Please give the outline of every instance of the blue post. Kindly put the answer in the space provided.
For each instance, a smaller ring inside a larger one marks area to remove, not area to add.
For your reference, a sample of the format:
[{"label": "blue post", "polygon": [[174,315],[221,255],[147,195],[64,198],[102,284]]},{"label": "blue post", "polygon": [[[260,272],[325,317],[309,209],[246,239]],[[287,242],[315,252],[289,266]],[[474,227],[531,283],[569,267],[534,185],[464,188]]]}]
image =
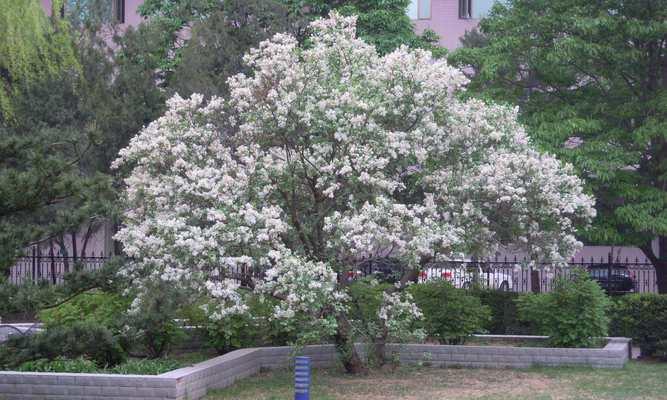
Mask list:
[{"label": "blue post", "polygon": [[310,362],[311,361],[310,357],[300,356],[295,358],[295,393],[294,400],[309,400],[310,398],[309,394],[310,384],[311,369]]}]

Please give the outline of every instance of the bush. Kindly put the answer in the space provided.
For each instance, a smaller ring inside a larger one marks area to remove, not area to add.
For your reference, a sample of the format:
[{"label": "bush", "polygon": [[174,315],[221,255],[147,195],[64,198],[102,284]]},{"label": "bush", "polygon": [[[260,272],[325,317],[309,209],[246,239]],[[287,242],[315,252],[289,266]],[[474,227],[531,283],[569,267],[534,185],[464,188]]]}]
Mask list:
[{"label": "bush", "polygon": [[532,323],[540,334],[549,336],[550,345],[558,347],[590,347],[596,342],[596,338],[607,336],[608,332],[609,319],[607,313],[610,304],[610,300],[598,284],[594,281],[583,271],[578,270],[574,272],[569,279],[561,277],[555,280],[553,292],[542,294],[529,294],[521,295],[517,301],[520,319]]},{"label": "bush", "polygon": [[8,282],[0,282],[0,319],[7,321],[33,321],[39,311],[71,296],[96,288],[107,293],[120,292],[120,288],[128,284],[127,278],[116,273],[123,264],[124,260],[117,257],[104,264],[104,267],[94,271],[79,270],[68,273],[64,276],[64,282],[60,285],[52,285],[45,281],[36,284],[29,282],[19,285],[15,285]]},{"label": "bush", "polygon": [[242,315],[230,315],[220,320],[210,321],[207,326],[207,330],[209,343],[220,355],[244,347],[250,347],[261,346],[261,338],[260,327],[257,320],[249,315],[246,314]]},{"label": "bush", "polygon": [[[414,305],[414,300],[409,292],[403,292],[395,291],[393,285],[386,281],[381,283],[374,277],[371,276],[357,280],[348,287],[349,302],[349,317],[356,340],[381,346],[387,341],[394,342],[422,341],[425,336],[420,324],[416,322],[417,318],[413,309]],[[373,357],[380,361],[380,350],[377,350]]]},{"label": "bush", "polygon": [[86,358],[68,359],[59,357],[52,360],[44,359],[40,359],[32,361],[28,361],[21,364],[16,370],[24,372],[49,372],[72,373],[94,373],[99,371],[99,367],[92,361],[85,359]]},{"label": "bush", "polygon": [[157,375],[180,368],[184,365],[180,362],[172,359],[133,359],[104,371],[105,373],[120,374]]},{"label": "bush", "polygon": [[47,304],[56,302],[59,297],[58,288],[45,282],[40,284],[28,283],[17,285],[6,282],[0,283],[0,319],[7,322],[14,321],[33,321],[40,308]]},{"label": "bush", "polygon": [[269,299],[262,299],[257,295],[248,294],[245,303],[250,308],[245,315],[232,315],[219,320],[208,320],[207,329],[209,343],[218,353],[223,354],[243,347],[274,346],[282,346],[296,342],[296,337],[292,329],[271,318],[276,301]]},{"label": "bush", "polygon": [[48,327],[60,325],[69,325],[81,321],[86,321],[104,326],[116,332],[120,327],[122,317],[124,313],[130,305],[131,299],[128,297],[113,293],[107,293],[97,290],[93,290],[83,293],[64,303],[54,308],[44,310],[40,311],[38,315],[40,320]]},{"label": "bush", "polygon": [[91,360],[99,367],[115,366],[124,360],[124,353],[117,340],[108,329],[102,326],[87,322],[80,322],[65,326],[58,326],[50,328],[43,332],[34,335],[24,336],[11,336],[5,344],[4,349],[0,357],[0,366],[7,368],[14,368],[26,362],[42,359],[53,360],[60,358],[75,359],[81,357]]},{"label": "bush", "polygon": [[40,359],[23,363],[15,370],[25,372],[54,372],[77,373],[101,373],[120,374],[127,375],[131,374],[146,375],[157,375],[183,367],[183,363],[172,359],[137,359],[129,360],[110,369],[105,369],[101,368],[94,362],[85,358],[81,357],[74,359],[70,359],[59,357],[53,360],[45,359]]},{"label": "bush", "polygon": [[153,282],[154,286],[148,287],[140,299],[138,298],[124,321],[127,327],[125,334],[123,345],[129,351],[134,351],[138,344],[142,351],[150,358],[159,358],[168,352],[173,345],[185,338],[185,334],[180,324],[176,321],[183,306],[188,303],[187,294],[164,282]]},{"label": "bush", "polygon": [[490,334],[508,334],[512,335],[519,334],[524,335],[534,333],[532,328],[529,324],[519,320],[516,301],[519,297],[519,293],[488,289],[475,288],[469,291],[470,294],[480,299],[482,305],[488,306],[491,312],[491,317],[486,329]]},{"label": "bush", "polygon": [[667,361],[667,340],[661,340],[656,344],[655,348],[655,352],[654,355],[664,361]]},{"label": "bush", "polygon": [[424,283],[412,285],[409,289],[414,298],[417,305],[424,314],[423,323],[427,334],[444,344],[462,344],[466,338],[474,333],[482,333],[491,320],[491,311],[489,307],[482,304],[478,298],[469,294],[464,290],[455,288],[451,283],[445,280],[434,280]]},{"label": "bush", "polygon": [[660,357],[664,357],[667,350],[667,295],[651,294],[632,294],[619,297],[614,302],[610,314],[611,318],[610,331],[613,336],[631,337],[635,343],[639,345],[643,355],[654,355]]},{"label": "bush", "polygon": [[348,293],[350,298],[350,318],[354,326],[354,330],[358,336],[356,340],[367,343],[372,343],[377,337],[381,335],[380,329],[381,329],[378,313],[382,304],[383,297],[383,293],[393,286],[389,283],[385,282],[381,283],[373,277],[367,277],[354,281],[349,287]]}]

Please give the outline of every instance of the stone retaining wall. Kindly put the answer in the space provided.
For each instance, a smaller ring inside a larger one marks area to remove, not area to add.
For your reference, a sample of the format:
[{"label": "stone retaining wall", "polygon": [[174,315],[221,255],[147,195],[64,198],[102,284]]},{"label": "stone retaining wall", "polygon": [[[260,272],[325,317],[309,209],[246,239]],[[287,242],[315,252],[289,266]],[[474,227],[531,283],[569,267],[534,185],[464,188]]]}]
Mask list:
[{"label": "stone retaining wall", "polygon": [[[290,347],[268,347],[238,350],[189,367],[179,369],[155,376],[96,374],[0,372],[0,400],[93,400],[97,399],[112,400],[147,400],[151,399],[178,400],[196,400],[202,398],[209,389],[228,387],[237,380],[257,373],[262,369],[284,368],[290,366],[292,356]],[[490,367],[524,368],[534,365],[585,365],[604,368],[621,368],[629,358],[629,339],[612,337],[603,349],[564,349],[529,347],[473,346],[418,345],[412,344],[387,346],[388,355],[398,352],[403,363],[430,363],[435,366]],[[337,364],[337,356],[333,345],[306,346],[302,355],[311,356],[314,367],[329,367]],[[545,338],[534,337],[537,341]],[[494,336],[484,336],[490,340]]]},{"label": "stone retaining wall", "polygon": [[[397,346],[401,362],[410,363],[422,362],[441,367],[498,368],[527,368],[533,366],[590,366],[596,368],[622,368],[629,359],[630,355],[630,339],[622,338],[611,338],[604,348],[556,348],[534,347],[482,346],[457,346],[423,345],[410,344]],[[479,335],[482,337],[493,338],[493,336]]]}]

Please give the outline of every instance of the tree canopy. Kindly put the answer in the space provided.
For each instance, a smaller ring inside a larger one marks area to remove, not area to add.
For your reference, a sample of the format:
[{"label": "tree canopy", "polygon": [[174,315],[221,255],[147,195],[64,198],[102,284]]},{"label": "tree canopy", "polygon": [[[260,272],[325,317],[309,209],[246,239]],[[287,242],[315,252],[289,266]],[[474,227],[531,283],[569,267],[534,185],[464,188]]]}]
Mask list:
[{"label": "tree canopy", "polygon": [[116,236],[133,261],[124,270],[136,283],[139,294],[132,311],[139,312],[152,287],[172,287],[214,298],[208,313],[214,319],[248,311],[236,277],[250,270],[257,279],[244,281],[246,288],[279,300],[273,318],[301,321],[303,332],[317,330],[335,341],[350,372],[363,370],[354,346],[355,338],[347,312],[349,305],[347,273],[364,260],[392,258],[400,264],[401,281],[381,292],[376,324],[382,326],[379,343],[401,336],[421,314],[403,289],[432,261],[492,253],[500,246],[515,246],[529,252],[534,260],[564,261],[581,245],[574,236],[576,223],[586,223],[594,215],[593,202],[570,167],[532,147],[514,109],[460,97],[467,80],[461,72],[426,51],[402,46],[385,56],[356,36],[356,18],[334,14],[311,24],[309,38],[302,44],[290,34],[277,34],[250,51],[244,59],[250,72],[229,78],[230,96],[205,99],[202,95],[170,98],[166,114],[143,129],[121,153],[113,165],[126,171],[124,226]]},{"label": "tree canopy", "polygon": [[0,76],[0,244],[0,270],[9,265],[28,243],[49,239],[56,243],[55,253],[72,256],[74,248],[66,244],[76,240],[79,229],[99,226],[99,222],[113,217],[115,194],[109,173],[109,165],[119,151],[139,129],[160,114],[165,103],[160,88],[156,86],[156,62],[150,63],[151,36],[130,31],[118,38],[113,51],[101,29],[114,29],[108,18],[108,2],[98,1],[86,3],[85,9],[74,7],[76,2],[68,2],[70,12],[61,17],[59,9],[62,2],[54,1],[52,17],[48,19],[39,1],[4,2],[0,8]]},{"label": "tree canopy", "polygon": [[49,22],[39,1],[33,0],[22,2],[17,2],[9,0],[1,0],[0,5],[1,9],[0,16],[0,52],[0,121],[11,123],[15,119],[13,100],[21,97],[21,93],[32,86],[41,84],[43,80],[56,77],[70,70],[76,70],[78,64],[74,55],[74,49],[67,33],[67,26],[56,20]]},{"label": "tree canopy", "polygon": [[[640,2],[613,0],[591,2],[580,0],[512,0],[495,7],[490,16],[481,22],[480,29],[485,38],[479,46],[459,50],[450,60],[472,72],[471,92],[499,101],[520,105],[521,119],[529,128],[531,136],[540,147],[573,164],[597,199],[598,216],[585,236],[591,243],[639,246],[657,269],[660,292],[667,291],[667,0],[651,0]],[[650,244],[658,236],[661,252],[655,253]]]},{"label": "tree canopy", "polygon": [[169,83],[169,90],[187,96],[193,93],[199,93],[207,96],[227,94],[226,80],[231,76],[246,70],[242,60],[248,50],[278,32],[291,32],[295,25],[287,7],[279,1],[255,0],[226,0],[221,8],[212,10],[205,19],[192,24],[190,39],[185,43],[180,52],[181,58],[175,68]]},{"label": "tree canopy", "polygon": [[[215,68],[208,73],[209,77],[224,72],[232,66],[240,68],[236,60],[239,54],[258,44],[260,40],[279,32],[290,32],[300,40],[305,39],[308,22],[327,15],[333,9],[345,15],[357,15],[360,37],[375,46],[382,55],[402,45],[418,48],[427,48],[441,56],[446,51],[437,45],[438,38],[433,31],[427,31],[422,35],[417,35],[406,12],[410,0],[338,0],[334,1],[312,0],[252,0],[248,1],[232,0],[217,1],[213,0],[146,0],[140,7],[140,13],[156,26],[162,37],[163,58],[161,67],[169,74],[179,67],[182,62],[189,64],[183,67],[188,72],[203,65],[193,66],[197,58],[202,58],[204,66],[215,61]],[[195,30],[195,40],[187,40],[189,28]],[[218,51],[217,60],[211,60],[216,56],[210,52],[213,47]],[[224,82],[229,75],[217,79]],[[193,52],[198,52],[196,57],[191,57]],[[187,58],[183,51],[191,53]],[[203,46],[208,46],[206,50],[202,52]],[[228,59],[221,64],[223,58]]]},{"label": "tree canopy", "polygon": [[25,243],[47,235],[57,226],[63,226],[79,218],[65,211],[66,204],[75,204],[78,209],[91,198],[87,195],[99,184],[82,176],[79,164],[91,142],[89,137],[81,129],[76,98],[76,87],[82,68],[76,58],[73,43],[69,40],[68,25],[61,20],[48,20],[38,1],[17,2],[1,1],[0,7],[0,83],[0,267],[7,266]]}]

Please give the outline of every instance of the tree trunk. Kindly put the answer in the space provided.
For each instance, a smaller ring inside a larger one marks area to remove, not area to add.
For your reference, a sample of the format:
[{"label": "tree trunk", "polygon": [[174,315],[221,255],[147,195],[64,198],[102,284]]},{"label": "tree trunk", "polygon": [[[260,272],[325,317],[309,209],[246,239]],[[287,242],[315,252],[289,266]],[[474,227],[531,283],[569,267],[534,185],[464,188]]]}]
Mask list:
[{"label": "tree trunk", "polygon": [[373,366],[381,367],[385,365],[386,361],[386,336],[382,336],[375,339],[372,348],[372,352],[369,356],[371,362]]},{"label": "tree trunk", "polygon": [[651,260],[654,265],[656,273],[656,278],[658,289],[659,294],[667,294],[667,236],[658,236],[658,251],[657,260]]},{"label": "tree trunk", "polygon": [[661,259],[653,263],[655,268],[658,293],[663,294],[667,294],[667,260]]},{"label": "tree trunk", "polygon": [[667,294],[667,236],[658,236],[658,253],[656,254],[653,250],[651,242],[649,242],[640,247],[640,248],[653,265],[655,269],[656,281],[658,293],[663,294]]},{"label": "tree trunk", "polygon": [[336,348],[341,357],[342,363],[347,373],[354,374],[366,374],[368,371],[367,367],[361,359],[354,345],[351,335],[351,327],[349,322],[343,314],[338,314],[336,318],[338,325],[338,329],[334,339]]}]

